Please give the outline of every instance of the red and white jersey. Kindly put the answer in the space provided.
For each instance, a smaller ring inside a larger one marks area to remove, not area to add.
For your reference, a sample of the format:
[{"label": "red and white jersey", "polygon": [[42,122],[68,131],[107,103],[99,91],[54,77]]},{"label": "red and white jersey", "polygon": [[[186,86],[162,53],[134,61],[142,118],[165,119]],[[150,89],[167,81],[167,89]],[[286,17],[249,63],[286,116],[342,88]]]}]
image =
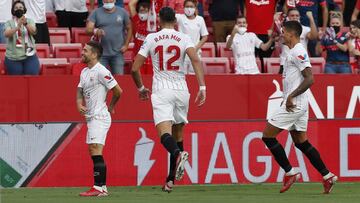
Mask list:
[{"label": "red and white jersey", "polygon": [[154,74],[152,88],[153,92],[162,89],[187,90],[187,86],[185,78],[185,74],[183,70],[184,61],[187,49],[194,46],[191,40],[188,36],[173,29],[163,29],[156,33],[149,34],[146,38],[138,53],[139,54],[147,58],[150,54],[152,62]]},{"label": "red and white jersey", "polygon": [[112,75],[109,70],[99,63],[97,63],[94,67],[90,68],[87,67],[82,70],[80,77],[80,81],[78,87],[83,88],[83,97],[84,95],[87,111],[85,115],[87,120],[92,118],[99,119],[104,119],[109,118],[109,114],[108,109],[106,104],[106,100],[107,92],[111,89],[117,85],[117,82]]},{"label": "red and white jersey", "polygon": [[[301,71],[308,67],[311,67],[310,60],[308,54],[306,50],[301,43],[297,43],[294,47],[287,52],[288,53],[285,59],[284,69],[283,74],[283,88],[284,86],[283,95],[284,101],[286,101],[287,97],[301,84],[304,79]],[[308,97],[307,95],[309,90],[307,90],[302,94],[298,95],[293,101],[297,108],[304,109],[308,109]]]}]

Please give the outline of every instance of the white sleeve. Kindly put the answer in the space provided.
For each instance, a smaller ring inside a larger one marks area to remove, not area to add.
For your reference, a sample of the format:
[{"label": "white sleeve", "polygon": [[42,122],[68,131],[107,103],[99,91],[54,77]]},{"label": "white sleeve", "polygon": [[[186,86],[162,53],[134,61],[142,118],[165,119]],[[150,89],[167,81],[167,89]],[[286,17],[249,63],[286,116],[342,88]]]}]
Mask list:
[{"label": "white sleeve", "polygon": [[118,84],[114,77],[112,75],[110,71],[105,68],[103,68],[103,69],[99,71],[99,77],[98,75],[100,83],[104,85],[107,89],[111,89],[117,85]]},{"label": "white sleeve", "polygon": [[265,43],[257,37],[256,34],[252,33],[253,35],[255,46],[255,47],[259,49],[262,43]]},{"label": "white sleeve", "polygon": [[201,36],[205,36],[209,35],[205,22],[203,17],[199,16],[200,22],[200,34]]},{"label": "white sleeve", "polygon": [[142,45],[139,50],[138,54],[139,54],[145,57],[146,59],[149,56],[151,43],[149,42],[151,41],[150,38],[151,34],[147,36],[144,41]]},{"label": "white sleeve", "polygon": [[310,60],[308,55],[306,51],[302,46],[301,48],[299,48],[293,52],[292,57],[294,58],[294,62],[295,62],[297,68],[301,71],[308,67],[311,67]]}]

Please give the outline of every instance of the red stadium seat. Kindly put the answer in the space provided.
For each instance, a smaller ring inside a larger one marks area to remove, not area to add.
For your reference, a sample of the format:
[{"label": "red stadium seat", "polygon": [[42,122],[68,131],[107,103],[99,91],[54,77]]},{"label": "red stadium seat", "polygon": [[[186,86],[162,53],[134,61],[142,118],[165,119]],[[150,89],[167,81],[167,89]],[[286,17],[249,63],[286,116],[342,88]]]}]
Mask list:
[{"label": "red stadium seat", "polygon": [[73,27],[75,28],[72,28],[71,32],[71,36],[73,43],[81,43],[83,45],[90,41],[91,37],[92,36],[89,36],[86,32],[85,28],[79,28]]},{"label": "red stadium seat", "polygon": [[48,44],[36,44],[37,57],[38,56],[40,58],[49,58],[50,56],[50,49]]},{"label": "red stadium seat", "polygon": [[56,58],[81,58],[82,47],[80,43],[73,43],[71,44],[52,44],[54,56]]},{"label": "red stadium seat", "polygon": [[39,61],[41,65],[44,64],[61,64],[68,63],[68,60],[65,58],[39,58]]},{"label": "red stadium seat", "polygon": [[53,27],[57,27],[58,26],[57,21],[57,17],[55,13],[51,12],[47,12],[46,15],[46,20],[49,28]]},{"label": "red stadium seat", "polygon": [[233,53],[231,49],[227,49],[226,47],[226,43],[224,42],[220,42],[216,44],[218,45],[217,46],[219,57],[225,57],[229,58],[233,57]]},{"label": "red stadium seat", "polygon": [[4,61],[5,57],[6,49],[6,44],[0,44],[0,60]]},{"label": "red stadium seat", "polygon": [[310,62],[312,66],[312,73],[315,74],[323,73],[324,71],[324,67],[326,62],[324,58],[320,57],[312,57],[314,58],[310,58]]},{"label": "red stadium seat", "polygon": [[71,73],[71,67],[69,63],[63,63],[59,64],[42,64],[41,67],[42,68],[41,73],[43,75],[66,75]]},{"label": "red stadium seat", "polygon": [[128,44],[130,45],[129,46],[126,52],[125,51],[123,58],[124,56],[124,60],[131,60],[131,61],[135,59],[133,59],[133,55],[134,43],[132,42]]},{"label": "red stadium seat", "polygon": [[67,28],[49,28],[50,40],[51,44],[58,43],[71,43],[70,30]]},{"label": "red stadium seat", "polygon": [[69,58],[69,62],[71,66],[71,71],[72,75],[78,75],[78,77],[81,73],[82,69],[83,69],[88,66],[86,65],[88,64],[86,64],[82,62],[82,58]]},{"label": "red stadium seat", "polygon": [[225,57],[203,57],[201,60],[204,70],[205,74],[225,74],[230,73],[230,66],[229,59]]},{"label": "red stadium seat", "polygon": [[278,74],[280,69],[280,58],[264,58],[265,70],[266,70],[265,72],[273,74]]},{"label": "red stadium seat", "polygon": [[215,57],[215,46],[214,44],[210,42],[206,42],[201,48],[202,53],[201,54],[202,57]]}]

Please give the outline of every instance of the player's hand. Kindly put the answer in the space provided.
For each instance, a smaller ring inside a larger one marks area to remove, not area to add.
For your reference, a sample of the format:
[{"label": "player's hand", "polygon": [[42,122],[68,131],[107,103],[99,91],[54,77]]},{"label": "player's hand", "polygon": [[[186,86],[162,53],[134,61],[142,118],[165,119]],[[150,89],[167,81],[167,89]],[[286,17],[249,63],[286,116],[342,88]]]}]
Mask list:
[{"label": "player's hand", "polygon": [[233,29],[232,34],[234,34],[238,33],[239,29],[239,26],[237,25],[235,25]]},{"label": "player's hand", "polygon": [[198,107],[199,105],[199,107],[203,105],[205,103],[206,99],[206,90],[199,90],[199,91],[195,100],[195,104],[196,102]]},{"label": "player's hand", "polygon": [[312,11],[307,11],[306,14],[306,16],[310,19],[314,18],[313,17]]},{"label": "player's hand", "polygon": [[83,115],[87,112],[87,108],[86,107],[82,105],[78,105],[77,107],[80,114]]},{"label": "player's hand", "polygon": [[125,53],[128,49],[128,45],[123,45],[120,50],[121,53]]},{"label": "player's hand", "polygon": [[99,28],[95,31],[97,32],[95,33],[98,38],[100,38],[104,36],[105,36],[105,31],[103,29]]},{"label": "player's hand", "polygon": [[293,102],[293,97],[289,95],[286,101],[286,110],[289,112],[294,112],[294,110],[293,110],[296,106]]},{"label": "player's hand", "polygon": [[149,93],[150,95],[150,90],[147,88],[145,88],[141,91],[139,91],[139,96],[140,100],[144,101],[149,99],[150,98]]}]

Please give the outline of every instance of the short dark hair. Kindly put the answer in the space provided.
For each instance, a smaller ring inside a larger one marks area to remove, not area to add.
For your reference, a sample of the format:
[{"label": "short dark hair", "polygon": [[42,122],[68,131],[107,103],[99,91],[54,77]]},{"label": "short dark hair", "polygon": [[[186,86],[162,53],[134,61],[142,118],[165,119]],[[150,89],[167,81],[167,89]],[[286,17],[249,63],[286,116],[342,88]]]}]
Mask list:
[{"label": "short dark hair", "polygon": [[196,7],[198,3],[198,1],[196,0],[184,0],[184,1],[183,5],[184,7],[187,2],[192,2]]},{"label": "short dark hair", "polygon": [[243,15],[241,14],[237,16],[236,20],[239,19],[244,18],[245,19],[247,18]]},{"label": "short dark hair", "polygon": [[287,12],[287,14],[288,16],[291,11],[295,11],[299,12],[300,11],[296,8],[289,8]]},{"label": "short dark hair", "polygon": [[140,9],[140,7],[146,8],[150,9],[151,5],[150,0],[139,0],[136,6],[136,12],[138,13]]},{"label": "short dark hair", "polygon": [[294,32],[297,37],[301,37],[300,36],[302,32],[302,27],[300,23],[301,22],[295,21],[287,21],[283,23],[283,27],[288,31]]},{"label": "short dark hair", "polygon": [[160,20],[163,22],[167,23],[171,23],[176,21],[175,12],[171,7],[164,7],[160,10],[159,14],[160,18]]},{"label": "short dark hair", "polygon": [[24,9],[24,15],[27,11],[27,10],[24,2],[20,0],[17,0],[13,2],[11,9],[11,13],[14,17],[15,15],[15,10],[14,12],[15,6],[15,5],[19,3],[23,5]]},{"label": "short dark hair", "polygon": [[350,24],[358,28],[360,28],[360,20],[355,20],[350,23]]},{"label": "short dark hair", "polygon": [[91,51],[96,53],[97,55],[98,60],[102,55],[103,51],[103,49],[100,43],[99,43],[95,41],[90,41],[86,43],[87,45],[91,47]]}]

